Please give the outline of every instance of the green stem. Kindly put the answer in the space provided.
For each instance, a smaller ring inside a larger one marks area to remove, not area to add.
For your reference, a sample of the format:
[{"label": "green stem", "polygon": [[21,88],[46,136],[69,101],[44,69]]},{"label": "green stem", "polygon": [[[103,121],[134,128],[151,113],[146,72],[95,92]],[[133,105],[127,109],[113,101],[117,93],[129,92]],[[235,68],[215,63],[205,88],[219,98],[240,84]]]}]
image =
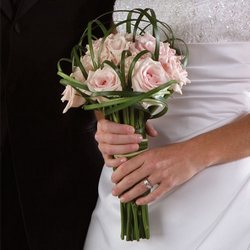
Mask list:
[{"label": "green stem", "polygon": [[[131,241],[135,240],[139,241],[139,240],[144,238],[149,239],[150,235],[148,217],[148,205],[139,206],[135,205],[135,200],[127,203],[120,203],[121,223],[121,238],[123,241],[126,236],[126,241]],[[132,158],[148,149],[148,143],[145,126],[146,126],[146,120],[144,111],[140,110],[135,107],[131,106],[120,111],[115,112],[105,117],[117,123],[122,123],[132,125],[135,129],[135,133],[138,133],[142,135],[144,139],[140,144],[139,151],[135,152],[125,155],[117,155],[114,157],[127,157],[128,159]]]},{"label": "green stem", "polygon": [[131,216],[131,209],[132,207],[130,202],[129,201],[126,205],[127,214],[127,218],[126,233],[126,240],[128,241],[132,240],[131,235],[132,224],[131,221],[132,223]]},{"label": "green stem", "polygon": [[135,127],[135,111],[133,107],[128,108],[130,109],[130,125],[134,127]]},{"label": "green stem", "polygon": [[122,111],[123,115],[122,119],[123,117],[123,123],[126,124],[130,124],[129,115],[128,109],[127,108],[123,110]]},{"label": "green stem", "polygon": [[145,234],[142,218],[142,206],[138,206],[138,212],[139,224],[139,228],[140,236],[143,240],[145,238]]},{"label": "green stem", "polygon": [[126,218],[125,214],[125,210],[124,212],[125,208],[124,203],[120,203],[120,207],[121,221],[121,239],[124,240],[125,232],[125,216]]},{"label": "green stem", "polygon": [[132,203],[132,207],[134,222],[134,240],[135,238],[138,242],[140,237],[139,235],[139,231],[138,218],[138,208],[136,204],[135,203],[135,202]]},{"label": "green stem", "polygon": [[148,206],[146,205],[142,205],[142,217],[143,225],[145,233],[146,239],[149,239],[150,237],[149,221],[148,218]]}]

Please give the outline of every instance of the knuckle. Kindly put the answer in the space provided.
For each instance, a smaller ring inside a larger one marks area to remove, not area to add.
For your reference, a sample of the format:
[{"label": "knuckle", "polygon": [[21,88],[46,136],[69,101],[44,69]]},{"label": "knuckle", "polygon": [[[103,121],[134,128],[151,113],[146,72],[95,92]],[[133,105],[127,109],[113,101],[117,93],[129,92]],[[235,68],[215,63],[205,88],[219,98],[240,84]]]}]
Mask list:
[{"label": "knuckle", "polygon": [[113,160],[108,158],[106,159],[105,160],[105,164],[109,167],[116,167],[116,165],[115,165]]},{"label": "knuckle", "polygon": [[109,155],[113,155],[114,154],[113,150],[114,151],[111,147],[105,147],[105,153]]},{"label": "knuckle", "polygon": [[111,153],[111,151],[110,147],[107,147],[106,144],[100,143],[98,144],[98,148],[102,154],[111,155],[110,151]]},{"label": "knuckle", "polygon": [[112,134],[108,134],[106,137],[106,141],[110,142],[111,143],[115,142],[116,140],[116,136]]},{"label": "knuckle", "polygon": [[99,130],[104,131],[106,131],[108,128],[108,120],[102,119],[98,122],[99,128]]},{"label": "knuckle", "polygon": [[103,146],[100,142],[98,145],[98,149],[103,153],[104,149],[103,151]]},{"label": "knuckle", "polygon": [[164,169],[166,170],[162,171],[162,178],[165,179],[169,179],[170,175],[169,177],[169,170],[168,169]]},{"label": "knuckle", "polygon": [[95,139],[98,143],[99,141],[99,133],[97,131],[95,134]]},{"label": "knuckle", "polygon": [[161,169],[165,167],[166,167],[166,165],[164,161],[159,161],[157,162],[156,162],[155,166],[157,169]]},{"label": "knuckle", "polygon": [[[124,164],[122,165],[120,165],[118,169],[119,174],[122,176],[126,175],[127,173],[126,172],[126,168]],[[125,179],[128,177],[123,178]]]},{"label": "knuckle", "polygon": [[145,164],[145,166],[148,170],[151,174],[154,170],[155,168],[155,165],[150,163],[151,164]]}]

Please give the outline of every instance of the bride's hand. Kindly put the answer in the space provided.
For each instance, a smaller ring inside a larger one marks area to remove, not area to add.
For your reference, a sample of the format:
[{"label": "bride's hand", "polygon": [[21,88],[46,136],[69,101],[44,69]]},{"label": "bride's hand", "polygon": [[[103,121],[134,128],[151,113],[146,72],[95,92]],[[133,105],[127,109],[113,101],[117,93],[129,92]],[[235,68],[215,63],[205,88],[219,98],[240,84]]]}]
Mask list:
[{"label": "bride's hand", "polygon": [[[116,184],[112,192],[113,196],[119,196],[122,202],[127,202],[136,199],[136,203],[139,205],[147,204],[157,199],[175,187],[182,184],[194,176],[198,172],[201,170],[201,163],[199,157],[194,155],[197,149],[191,149],[187,142],[174,144],[164,147],[153,149],[145,152],[135,157],[120,165],[112,175],[112,181]],[[146,196],[142,196],[148,189],[143,181],[148,180],[149,186],[153,186],[157,185],[155,189]],[[141,198],[135,199],[140,196]]]},{"label": "bride's hand", "polygon": [[207,167],[236,160],[250,156],[250,113],[240,119],[216,129],[197,136],[186,141],[147,151],[127,161],[125,159],[119,160],[109,159],[110,155],[127,153],[138,149],[138,144],[140,140],[139,136],[134,134],[133,128],[129,126],[112,123],[104,120],[98,123],[97,141],[103,154],[106,154],[106,161],[108,165],[118,167],[112,176],[112,180],[116,185],[113,190],[113,194],[120,197],[124,202],[135,199],[145,192],[148,189],[144,183],[145,177],[153,185],[160,185],[154,191],[146,196],[137,199],[137,204],[146,204],[161,196],[175,187],[184,183],[197,173]]},{"label": "bride's hand", "polygon": [[[134,152],[139,149],[139,144],[142,140],[142,136],[139,134],[135,134],[135,129],[131,126],[122,124],[118,124],[104,119],[98,121],[97,127],[97,131],[95,137],[98,144],[99,149],[101,152],[105,161],[106,165],[110,167],[117,167],[128,159],[124,158],[113,159],[112,155],[119,154],[124,154]],[[146,128],[149,136],[156,136],[157,132],[148,122]]]}]

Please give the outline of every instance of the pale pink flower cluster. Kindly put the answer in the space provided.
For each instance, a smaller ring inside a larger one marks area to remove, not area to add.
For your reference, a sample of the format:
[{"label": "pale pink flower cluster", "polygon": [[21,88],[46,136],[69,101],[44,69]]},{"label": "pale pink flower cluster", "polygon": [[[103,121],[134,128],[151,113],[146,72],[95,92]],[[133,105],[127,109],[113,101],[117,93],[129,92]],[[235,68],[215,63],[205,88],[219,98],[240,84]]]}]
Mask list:
[{"label": "pale pink flower cluster", "polygon": [[[80,94],[80,93],[71,86],[69,85],[67,85],[64,90],[62,94],[63,95],[61,99],[62,102],[67,101],[69,102],[67,104],[63,111],[63,113],[66,113],[70,108],[74,107],[78,107],[83,105],[86,101]],[[75,79],[84,84],[85,80],[85,79],[79,67],[76,67],[70,76],[74,79]]]},{"label": "pale pink flower cluster", "polygon": [[[106,60],[110,61],[117,65],[120,63],[122,51],[127,50],[129,50],[130,45],[131,41],[131,37],[126,34],[118,33],[114,34],[112,33],[104,39],[102,38],[93,41],[93,51],[95,56],[95,60],[97,63],[99,57],[101,63],[102,63]],[[87,50],[87,51],[85,55],[81,57],[81,61],[85,67],[87,71],[92,70],[94,69],[90,54],[89,45],[86,46]]]},{"label": "pale pink flower cluster", "polygon": [[[190,83],[190,81],[187,77],[188,75],[186,71],[181,64],[181,56],[176,55],[176,51],[170,47],[169,43],[160,42],[159,56],[159,60],[157,62],[152,60],[150,54],[148,54],[140,60],[136,64],[132,78],[132,86],[135,91],[139,91],[146,92],[167,82],[170,80],[175,80],[179,83],[174,84],[172,87],[174,92],[182,93],[181,89],[186,83]],[[133,56],[136,56],[140,51],[147,50],[152,53],[154,52],[156,44],[156,39],[150,33],[146,33],[142,36],[138,36],[135,43],[131,43],[130,48]]]},{"label": "pale pink flower cluster", "polygon": [[91,92],[106,91],[117,91],[122,90],[121,83],[121,82],[117,74],[114,69],[107,65],[105,65],[102,69],[100,68],[95,71],[89,71],[89,73],[87,81],[87,85],[89,89]]},{"label": "pale pink flower cluster", "polygon": [[[133,91],[146,92],[166,83],[171,80],[175,80],[178,82],[170,87],[174,92],[182,93],[182,86],[190,82],[187,72],[183,67],[181,63],[181,57],[177,55],[175,50],[171,48],[169,43],[160,42],[159,59],[156,61],[152,59],[152,54],[155,50],[156,40],[151,34],[147,33],[136,37],[134,42],[132,39],[132,34],[125,34],[119,33],[115,34],[111,34],[104,39],[102,38],[93,41],[94,60],[97,65],[107,60],[115,64],[119,70],[122,52],[126,50],[130,51],[131,55],[126,57],[125,62],[125,76],[127,80],[130,65],[137,54],[144,50],[150,51],[141,57],[136,63],[132,73],[132,87]],[[107,64],[94,70],[94,65],[90,53],[89,46],[87,45],[85,55],[80,58],[80,60],[88,74],[88,76],[86,80],[78,66],[70,76],[83,84],[87,86],[90,92],[84,91],[91,96],[91,92],[108,91],[118,91],[122,90],[121,81],[117,73],[112,67]],[[68,100],[68,103],[64,111],[65,112],[71,107],[81,106],[85,103],[85,99],[78,94],[75,89],[69,86],[68,85],[63,93],[62,101]],[[96,98],[95,100],[100,101],[101,99]]]}]

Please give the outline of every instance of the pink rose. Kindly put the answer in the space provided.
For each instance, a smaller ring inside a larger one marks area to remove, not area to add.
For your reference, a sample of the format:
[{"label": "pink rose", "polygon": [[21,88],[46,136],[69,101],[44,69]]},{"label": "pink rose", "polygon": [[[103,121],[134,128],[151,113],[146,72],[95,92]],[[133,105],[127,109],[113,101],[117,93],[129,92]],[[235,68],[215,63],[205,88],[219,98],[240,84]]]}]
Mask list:
[{"label": "pink rose", "polygon": [[[155,50],[156,41],[155,37],[148,33],[145,33],[145,34],[141,36],[137,36],[136,39],[135,43],[132,43],[130,46],[131,51],[133,55],[136,54],[137,54],[141,51],[146,50],[153,53]],[[169,49],[170,49],[169,44],[170,43],[166,43],[160,42],[160,49],[159,54],[164,56],[168,55]]]},{"label": "pink rose", "polygon": [[81,62],[86,71],[89,72],[91,70],[93,70],[93,64],[91,58],[91,56],[86,54],[87,55],[82,56],[80,59]]},{"label": "pink rose", "polygon": [[[105,60],[110,60],[110,54],[107,48],[102,44],[103,38],[101,38],[97,40],[93,40],[92,43],[93,45],[94,59],[97,63],[98,59],[98,56],[100,52],[100,61],[102,62]],[[81,61],[85,64],[86,62],[86,65],[89,70],[93,70],[93,65],[90,54],[89,45],[86,46],[87,50]],[[101,53],[100,51],[101,49]]]},{"label": "pink rose", "polygon": [[170,44],[168,43],[161,43],[160,46],[159,61],[163,63],[163,62],[167,62],[169,58],[174,57],[172,56],[176,56],[176,50],[171,48],[170,49]]},{"label": "pink rose", "polygon": [[116,64],[117,64],[120,62],[121,56],[123,50],[128,50],[129,48],[130,41],[126,40],[131,38],[125,34],[118,33],[116,34],[110,34],[105,40],[104,45],[109,54],[108,59],[112,61]]},{"label": "pink rose", "polygon": [[[97,52],[94,54],[98,53],[98,51],[102,42],[102,38],[98,38],[100,39],[94,40],[92,42],[94,52]],[[86,50],[86,55],[90,55],[89,45],[87,43],[86,47],[87,51]]]},{"label": "pink rose", "polygon": [[146,58],[136,63],[133,74],[132,79],[132,87],[134,91],[142,92],[146,92],[168,82],[170,79],[168,75],[162,66],[160,62],[152,60],[151,58]]},{"label": "pink rose", "polygon": [[[130,41],[131,37],[126,34],[116,33],[118,34],[111,34],[105,38],[104,42],[102,38],[93,41],[93,49],[96,62],[98,59],[98,54],[100,49],[101,49],[100,58],[101,63],[106,60],[112,61],[113,63],[118,64],[119,64],[121,56],[122,51],[124,50],[128,50],[129,48]],[[82,59],[85,60],[86,65],[91,65],[92,67],[92,61],[91,63],[90,56],[89,45],[87,45],[87,51],[85,57]]]},{"label": "pink rose", "polygon": [[177,81],[178,82],[177,86],[176,84],[172,87],[175,92],[182,93],[181,88],[188,83],[190,83],[190,80],[186,77],[188,77],[188,73],[187,72],[182,66],[181,61],[181,57],[179,56],[173,56],[167,59],[169,60],[162,63],[162,64],[165,70],[170,76],[170,78]]},{"label": "pink rose", "polygon": [[135,47],[138,51],[147,50],[151,52],[153,52],[155,48],[156,39],[151,34],[147,33],[143,34],[145,35],[139,36],[136,38]]},{"label": "pink rose", "polygon": [[85,79],[79,67],[75,67],[74,71],[72,72],[70,76],[78,81],[83,83],[84,81],[85,83]]},{"label": "pink rose", "polygon": [[119,78],[116,72],[110,67],[106,65],[101,69],[102,68],[100,68],[95,71],[90,71],[88,77],[87,81],[87,85],[90,91],[94,92],[103,91],[115,91],[122,90],[121,83]]},{"label": "pink rose", "polygon": [[63,97],[61,99],[62,102],[67,101],[69,102],[67,104],[63,111],[63,113],[66,113],[70,108],[74,107],[78,107],[84,104],[86,101],[74,88],[69,85],[68,84],[65,88],[64,92],[62,93]]},{"label": "pink rose", "polygon": [[126,57],[125,60],[125,76],[127,77],[129,70],[129,69],[134,58],[134,56],[128,56],[130,57]]}]

